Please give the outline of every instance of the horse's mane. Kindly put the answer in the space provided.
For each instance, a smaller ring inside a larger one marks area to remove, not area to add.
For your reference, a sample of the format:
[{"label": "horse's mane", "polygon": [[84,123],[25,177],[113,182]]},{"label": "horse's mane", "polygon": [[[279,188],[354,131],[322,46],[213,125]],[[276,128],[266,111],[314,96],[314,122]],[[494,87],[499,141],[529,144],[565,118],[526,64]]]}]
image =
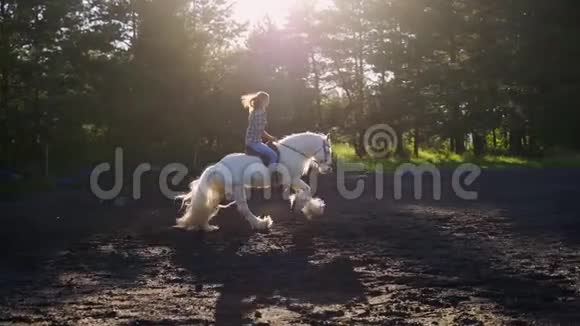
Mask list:
[{"label": "horse's mane", "polygon": [[297,133],[291,134],[284,137],[280,140],[280,142],[284,142],[289,141],[297,137],[304,136],[308,136],[306,135],[312,136],[316,136],[324,138],[326,136],[324,134],[309,131],[305,131],[307,132]]}]

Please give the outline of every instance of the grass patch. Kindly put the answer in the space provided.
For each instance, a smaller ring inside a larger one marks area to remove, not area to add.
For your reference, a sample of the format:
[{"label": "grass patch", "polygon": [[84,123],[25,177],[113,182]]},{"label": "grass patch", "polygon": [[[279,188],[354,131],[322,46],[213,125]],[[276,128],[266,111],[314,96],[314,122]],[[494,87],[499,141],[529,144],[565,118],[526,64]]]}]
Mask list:
[{"label": "grass patch", "polygon": [[549,157],[542,159],[533,159],[521,157],[502,155],[485,155],[481,157],[476,157],[470,153],[466,153],[463,155],[447,152],[442,152],[423,149],[419,151],[419,157],[403,158],[394,157],[383,159],[364,158],[362,159],[358,158],[353,147],[347,144],[333,144],[333,150],[339,160],[343,162],[352,163],[359,163],[364,165],[366,170],[372,171],[376,169],[377,165],[381,164],[386,171],[395,171],[399,165],[406,163],[421,164],[427,163],[435,165],[442,168],[453,168],[465,163],[470,163],[475,164],[484,169],[532,168],[580,168],[580,154],[569,154],[564,156],[554,157]]}]

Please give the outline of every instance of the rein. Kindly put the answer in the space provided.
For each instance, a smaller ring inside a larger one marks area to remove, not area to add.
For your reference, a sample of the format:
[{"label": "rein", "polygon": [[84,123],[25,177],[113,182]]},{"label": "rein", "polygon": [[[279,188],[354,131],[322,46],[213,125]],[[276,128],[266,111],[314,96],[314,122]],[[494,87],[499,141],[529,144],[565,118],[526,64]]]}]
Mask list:
[{"label": "rein", "polygon": [[299,150],[291,146],[281,143],[278,142],[277,144],[289,149],[298,154],[299,154],[305,158],[311,160],[320,165],[322,164],[317,160],[313,157],[317,154],[322,150],[324,150],[324,157],[325,155],[324,161],[326,162],[328,159],[328,150],[327,152],[328,145],[324,140],[321,148],[316,151],[312,157],[307,156],[306,154]]}]

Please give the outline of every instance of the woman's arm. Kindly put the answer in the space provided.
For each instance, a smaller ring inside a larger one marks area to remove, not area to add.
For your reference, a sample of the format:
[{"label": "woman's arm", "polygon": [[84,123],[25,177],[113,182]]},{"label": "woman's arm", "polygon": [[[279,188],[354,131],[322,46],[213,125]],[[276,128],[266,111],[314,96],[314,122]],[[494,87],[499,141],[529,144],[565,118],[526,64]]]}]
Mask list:
[{"label": "woman's arm", "polygon": [[277,141],[277,138],[271,135],[266,131],[264,129],[263,133],[263,137],[267,139],[268,141],[272,142]]}]

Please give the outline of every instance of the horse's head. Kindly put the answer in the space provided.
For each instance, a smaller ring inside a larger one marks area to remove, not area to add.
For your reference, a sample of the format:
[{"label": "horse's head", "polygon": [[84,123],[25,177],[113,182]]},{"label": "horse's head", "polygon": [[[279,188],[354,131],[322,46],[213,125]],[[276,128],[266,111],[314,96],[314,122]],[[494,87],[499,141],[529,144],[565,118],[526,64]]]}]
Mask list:
[{"label": "horse's head", "polygon": [[281,145],[291,151],[298,154],[309,161],[318,164],[318,169],[321,174],[327,174],[332,172],[332,163],[333,165],[330,137],[326,135],[309,132],[291,135],[286,137],[280,141]]},{"label": "horse's head", "polygon": [[321,135],[321,142],[320,148],[316,153],[314,157],[315,162],[318,164],[319,173],[323,174],[327,174],[333,171],[332,164],[333,166],[331,141],[329,135]]}]

